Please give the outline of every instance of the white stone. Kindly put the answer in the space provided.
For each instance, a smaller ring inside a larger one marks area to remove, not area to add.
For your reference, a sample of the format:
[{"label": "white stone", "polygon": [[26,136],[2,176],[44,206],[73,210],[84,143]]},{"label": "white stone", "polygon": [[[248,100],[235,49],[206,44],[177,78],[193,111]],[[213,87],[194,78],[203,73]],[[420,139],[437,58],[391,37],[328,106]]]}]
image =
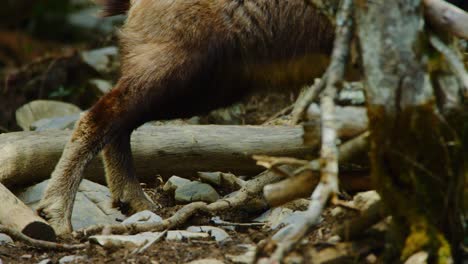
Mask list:
[{"label": "white stone", "polygon": [[65,256],[63,257],[59,260],[59,264],[71,263],[75,263],[80,261],[84,261],[88,258],[84,256],[72,255],[68,255],[70,256]]},{"label": "white stone", "polygon": [[14,244],[14,243],[13,239],[9,236],[5,234],[1,233],[0,234],[0,245],[13,244]]},{"label": "white stone", "polygon": [[132,235],[97,235],[89,237],[89,241],[93,243],[98,244],[105,248],[127,247],[131,248],[132,247],[140,247],[153,240],[159,236],[160,232],[145,232],[140,234]]},{"label": "white stone", "polygon": [[159,223],[163,221],[162,217],[148,210],[146,210],[134,214],[128,218],[123,221],[122,224],[126,224],[141,223]]},{"label": "white stone", "polygon": [[222,242],[225,241],[230,240],[230,237],[228,233],[222,229],[217,227],[209,226],[191,226],[187,228],[187,231],[194,232],[199,232],[206,233],[208,234],[218,242]]}]

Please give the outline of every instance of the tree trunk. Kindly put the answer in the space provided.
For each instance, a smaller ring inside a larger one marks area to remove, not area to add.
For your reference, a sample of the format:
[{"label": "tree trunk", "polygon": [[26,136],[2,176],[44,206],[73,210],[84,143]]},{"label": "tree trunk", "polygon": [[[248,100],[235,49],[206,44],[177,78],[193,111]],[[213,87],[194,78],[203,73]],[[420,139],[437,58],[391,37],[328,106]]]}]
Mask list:
[{"label": "tree trunk", "polygon": [[371,134],[371,164],[373,181],[381,196],[386,207],[393,217],[394,228],[392,234],[394,249],[393,253],[398,253],[400,259],[391,259],[390,262],[403,261],[416,252],[423,250],[430,252],[430,263],[449,263],[458,253],[463,236],[462,216],[463,212],[462,200],[465,178],[468,172],[467,167],[468,118],[461,94],[461,86],[448,71],[443,58],[429,46],[427,25],[424,29],[423,8],[420,0],[369,1],[357,0],[355,16],[365,75],[369,123]]}]

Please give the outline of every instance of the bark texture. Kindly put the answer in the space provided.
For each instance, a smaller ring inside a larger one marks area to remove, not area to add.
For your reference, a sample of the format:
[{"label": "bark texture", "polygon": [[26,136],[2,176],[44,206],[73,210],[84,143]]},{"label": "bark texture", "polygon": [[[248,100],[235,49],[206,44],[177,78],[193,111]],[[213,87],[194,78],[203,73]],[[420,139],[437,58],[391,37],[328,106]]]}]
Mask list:
[{"label": "bark texture", "polygon": [[446,70],[443,60],[430,46],[427,32],[424,28],[423,7],[420,0],[371,1],[359,0],[356,4],[355,16],[362,55],[365,76],[369,123],[371,134],[371,153],[372,177],[386,207],[392,215],[395,225],[393,236],[394,253],[401,252],[400,259],[395,261],[402,261],[420,250],[430,251],[430,261],[434,263],[449,263],[456,255],[463,237],[462,214],[462,200],[464,181],[467,174],[467,125],[466,106],[462,101],[460,84]]},{"label": "bark texture", "polygon": [[56,237],[55,233],[51,226],[44,220],[38,216],[26,205],[7,189],[4,185],[0,183],[0,199],[1,203],[0,210],[0,224],[6,227],[35,239],[51,241],[55,241]]}]

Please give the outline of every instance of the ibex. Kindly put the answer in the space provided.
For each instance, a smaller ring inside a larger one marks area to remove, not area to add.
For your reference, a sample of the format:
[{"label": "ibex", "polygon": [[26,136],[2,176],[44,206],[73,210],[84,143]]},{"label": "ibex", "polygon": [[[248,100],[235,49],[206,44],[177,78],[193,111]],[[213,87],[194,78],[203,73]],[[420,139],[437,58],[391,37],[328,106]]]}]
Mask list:
[{"label": "ibex", "polygon": [[[71,214],[76,193],[86,166],[93,157],[103,150],[106,179],[113,197],[114,205],[128,208],[127,214],[156,207],[145,195],[134,172],[130,146],[130,136],[133,130],[147,121],[188,117],[206,112],[219,107],[226,106],[238,100],[253,87],[274,85],[283,87],[296,86],[311,83],[318,73],[311,70],[317,62],[317,54],[328,55],[332,47],[334,30],[330,22],[305,0],[103,0],[105,15],[129,14],[119,36],[121,52],[121,77],[114,88],[81,117],[53,173],[47,189],[37,212],[48,221],[60,236],[71,232]],[[292,77],[278,78],[278,74]]]}]

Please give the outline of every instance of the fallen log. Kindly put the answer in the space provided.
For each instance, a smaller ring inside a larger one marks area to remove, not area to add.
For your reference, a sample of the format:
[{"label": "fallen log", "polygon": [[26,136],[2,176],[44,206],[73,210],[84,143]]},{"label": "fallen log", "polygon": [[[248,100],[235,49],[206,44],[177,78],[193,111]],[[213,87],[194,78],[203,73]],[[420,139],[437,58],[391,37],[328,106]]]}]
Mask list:
[{"label": "fallen log", "polygon": [[[276,156],[303,157],[314,152],[316,145],[303,146],[302,133],[302,127],[270,126],[231,126],[205,125],[203,126],[145,126],[135,131],[132,135],[132,152],[137,175],[142,182],[152,182],[157,175],[165,177],[176,175],[184,177],[194,177],[198,171],[218,171],[231,172],[237,175],[255,175],[262,171],[261,167],[257,166],[251,156],[257,154]],[[27,185],[47,179],[55,166],[70,135],[70,131],[45,131],[41,132],[21,132],[0,134],[0,182],[8,186]],[[104,172],[101,157],[97,156],[85,170],[85,177],[95,182],[104,183]],[[339,134],[350,135],[347,131],[341,130]]]},{"label": "fallen log", "polygon": [[2,184],[0,182],[0,200],[2,204],[0,207],[0,224],[6,227],[17,231],[32,238],[41,240],[52,241],[56,241],[56,236],[52,227],[44,220],[38,216],[27,206],[12,193]]}]

